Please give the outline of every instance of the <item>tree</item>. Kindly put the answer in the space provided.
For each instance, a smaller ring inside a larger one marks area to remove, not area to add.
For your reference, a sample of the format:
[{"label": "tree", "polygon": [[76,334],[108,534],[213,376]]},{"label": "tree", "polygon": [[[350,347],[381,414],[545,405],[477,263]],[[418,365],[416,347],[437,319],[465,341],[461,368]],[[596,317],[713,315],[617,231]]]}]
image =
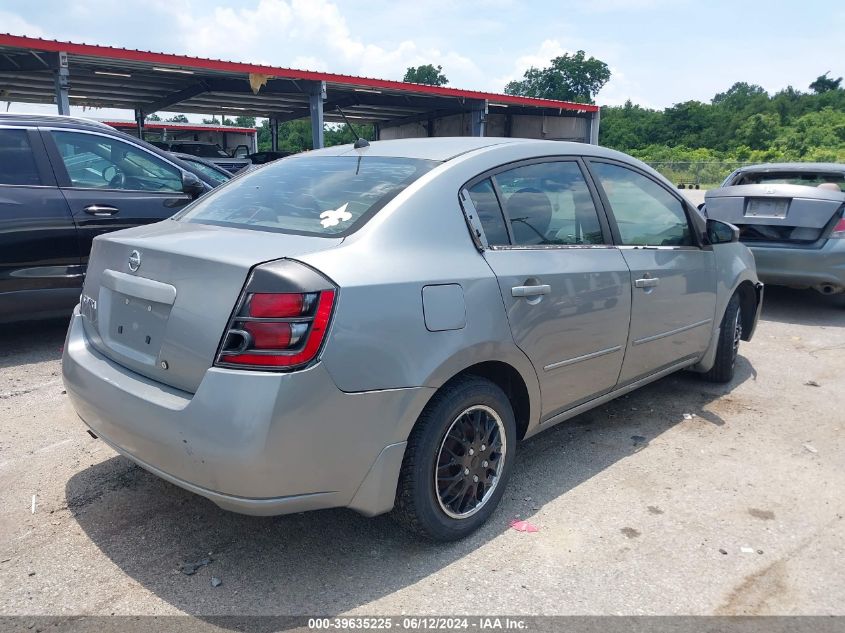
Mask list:
[{"label": "tree", "polygon": [[187,117],[183,114],[178,114],[166,119],[167,122],[184,123],[188,123],[189,121]]},{"label": "tree", "polygon": [[629,100],[622,106],[610,106],[602,107],[601,115],[600,136],[599,141],[601,145],[617,148],[623,148],[627,151],[643,148],[650,144],[661,141],[665,135],[662,125],[663,117],[663,112],[647,109],[633,103]]},{"label": "tree", "polygon": [[[356,136],[350,129],[349,125],[343,124],[326,124],[324,134],[324,142],[327,147],[337,145],[352,143],[356,140]],[[364,124],[354,123],[355,131],[363,138],[369,140],[375,140],[375,132],[373,124]]]},{"label": "tree", "polygon": [[678,145],[684,145],[688,147],[714,147],[717,143],[720,126],[714,125],[715,113],[713,106],[696,101],[687,101],[673,106],[664,110],[664,117],[663,121],[664,133],[669,135],[663,138]]},{"label": "tree", "polygon": [[240,127],[255,127],[256,123],[256,118],[252,116],[248,116],[238,115],[234,121],[234,125]]},{"label": "tree", "polygon": [[159,115],[154,113],[145,116],[145,120],[148,121],[161,121],[161,119]]},{"label": "tree", "polygon": [[807,159],[807,156],[815,150],[825,149],[830,150],[845,149],[845,112],[835,110],[828,107],[816,112],[809,113],[796,120],[794,124],[781,130],[781,133],[775,143],[792,158]]},{"label": "tree", "polygon": [[840,89],[843,78],[841,77],[834,79],[828,77],[830,70],[820,76],[808,86],[814,93],[819,94],[830,91]]},{"label": "tree", "polygon": [[738,129],[737,132],[737,141],[752,150],[763,150],[768,148],[777,135],[779,125],[777,115],[771,114],[758,114],[751,115]]},{"label": "tree", "polygon": [[240,115],[234,118],[226,118],[226,114],[222,114],[219,122],[214,114],[211,119],[203,119],[203,123],[226,126],[241,127],[255,127],[256,118],[252,116],[248,116]]},{"label": "tree", "polygon": [[431,64],[427,64],[416,67],[408,67],[402,81],[439,86],[447,85],[450,82],[442,72],[442,66],[439,65],[435,67]]},{"label": "tree", "polygon": [[695,177],[705,183],[718,183],[732,168],[732,162],[812,161],[845,162],[845,90],[831,86],[839,85],[838,79],[831,79],[825,74],[821,92],[807,93],[788,87],[772,95],[753,83],[738,82],[706,103],[692,101],[676,104],[661,111],[644,109],[629,102],[620,107],[602,107],[600,143],[627,152],[654,165],[671,180],[682,181]]},{"label": "tree", "polygon": [[[296,153],[307,150],[312,148],[311,126],[309,120],[305,119],[280,122],[278,129],[279,150]],[[271,149],[271,136],[269,120],[265,118],[258,130],[258,151],[266,151]]]},{"label": "tree", "polygon": [[607,63],[593,57],[586,58],[584,50],[579,50],[574,56],[567,53],[552,60],[549,67],[542,69],[532,67],[525,72],[522,80],[509,82],[504,89],[507,94],[592,103],[595,96],[610,79],[611,73]]},{"label": "tree", "polygon": [[[279,123],[279,150],[297,153],[312,149],[312,136],[310,119],[301,119]],[[340,124],[329,123],[324,126],[324,140],[326,147],[330,146],[355,142],[355,137],[346,124]],[[266,151],[271,149],[271,137],[269,120],[265,119],[258,128],[258,145],[259,151]],[[375,130],[373,124],[355,124],[355,129],[361,137],[371,140],[375,139]]]},{"label": "tree", "polygon": [[761,100],[768,100],[768,94],[765,89],[758,85],[745,82],[736,82],[725,92],[716,94],[711,103],[715,105],[721,105],[734,110],[743,110],[753,103]]}]

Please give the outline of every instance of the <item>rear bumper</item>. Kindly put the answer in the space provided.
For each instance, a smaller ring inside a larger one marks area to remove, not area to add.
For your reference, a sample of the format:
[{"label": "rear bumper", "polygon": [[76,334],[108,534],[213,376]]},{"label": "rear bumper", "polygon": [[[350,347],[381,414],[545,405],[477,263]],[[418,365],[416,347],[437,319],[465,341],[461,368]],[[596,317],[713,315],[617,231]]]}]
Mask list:
[{"label": "rear bumper", "polygon": [[102,356],[88,342],[78,313],[73,314],[62,360],[64,382],[74,408],[91,430],[118,451],[160,477],[207,498],[224,508],[247,514],[270,515],[346,505],[366,514],[376,514],[390,510],[406,438],[401,435],[418,415],[433,390],[414,388],[346,394],[338,389],[320,363],[305,371],[286,373],[255,372],[209,368],[195,395],[173,389],[134,373]]},{"label": "rear bumper", "polygon": [[758,277],[766,284],[789,286],[799,288],[814,288],[821,289],[826,286],[831,286],[838,291],[845,290],[845,239],[830,239],[820,248],[788,248],[749,246],[755,258]]}]

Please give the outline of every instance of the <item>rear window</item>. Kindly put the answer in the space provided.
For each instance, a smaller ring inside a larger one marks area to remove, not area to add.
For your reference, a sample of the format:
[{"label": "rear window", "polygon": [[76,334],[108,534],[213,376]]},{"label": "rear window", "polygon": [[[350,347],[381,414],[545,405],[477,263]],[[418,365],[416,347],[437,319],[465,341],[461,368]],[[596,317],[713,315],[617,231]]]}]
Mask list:
[{"label": "rear window", "polygon": [[0,184],[11,185],[40,185],[41,182],[26,130],[22,129],[0,129]]},{"label": "rear window", "polygon": [[832,188],[831,184],[837,186],[841,191],[845,191],[845,174],[836,173],[777,171],[770,172],[753,172],[742,174],[735,180],[734,185],[773,184],[800,185],[814,187]]},{"label": "rear window", "polygon": [[355,231],[406,187],[439,163],[432,161],[402,158],[343,156],[326,157],[307,156],[280,160],[231,181],[198,201],[175,218],[182,221],[320,236],[343,236]]},{"label": "rear window", "polygon": [[207,158],[231,158],[223,149],[216,145],[208,144],[185,144],[173,143],[170,147],[170,151],[180,153],[184,153]]}]

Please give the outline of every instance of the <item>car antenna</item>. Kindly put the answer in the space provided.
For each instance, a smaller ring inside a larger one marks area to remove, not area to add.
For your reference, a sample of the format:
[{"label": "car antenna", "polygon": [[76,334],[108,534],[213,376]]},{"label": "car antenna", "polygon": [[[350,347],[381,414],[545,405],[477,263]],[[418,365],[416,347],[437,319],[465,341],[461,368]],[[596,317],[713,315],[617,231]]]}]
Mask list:
[{"label": "car antenna", "polygon": [[360,136],[348,120],[346,116],[340,107],[341,106],[336,106],[336,110],[340,113],[345,123],[349,128],[353,134],[357,138],[353,146],[356,149],[360,149],[366,147],[370,145],[368,141]]}]

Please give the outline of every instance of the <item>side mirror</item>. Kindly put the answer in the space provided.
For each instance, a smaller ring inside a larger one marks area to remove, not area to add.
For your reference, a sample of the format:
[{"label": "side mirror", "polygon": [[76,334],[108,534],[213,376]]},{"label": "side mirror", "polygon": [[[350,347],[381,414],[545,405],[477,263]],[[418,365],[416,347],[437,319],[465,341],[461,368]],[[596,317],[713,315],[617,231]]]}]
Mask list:
[{"label": "side mirror", "polygon": [[706,230],[708,239],[711,244],[717,244],[734,242],[738,242],[740,233],[739,228],[731,224],[717,220],[708,218],[706,221]]},{"label": "side mirror", "polygon": [[206,188],[203,182],[193,173],[185,171],[182,174],[182,188],[183,192],[189,195],[194,199],[205,193]]}]

